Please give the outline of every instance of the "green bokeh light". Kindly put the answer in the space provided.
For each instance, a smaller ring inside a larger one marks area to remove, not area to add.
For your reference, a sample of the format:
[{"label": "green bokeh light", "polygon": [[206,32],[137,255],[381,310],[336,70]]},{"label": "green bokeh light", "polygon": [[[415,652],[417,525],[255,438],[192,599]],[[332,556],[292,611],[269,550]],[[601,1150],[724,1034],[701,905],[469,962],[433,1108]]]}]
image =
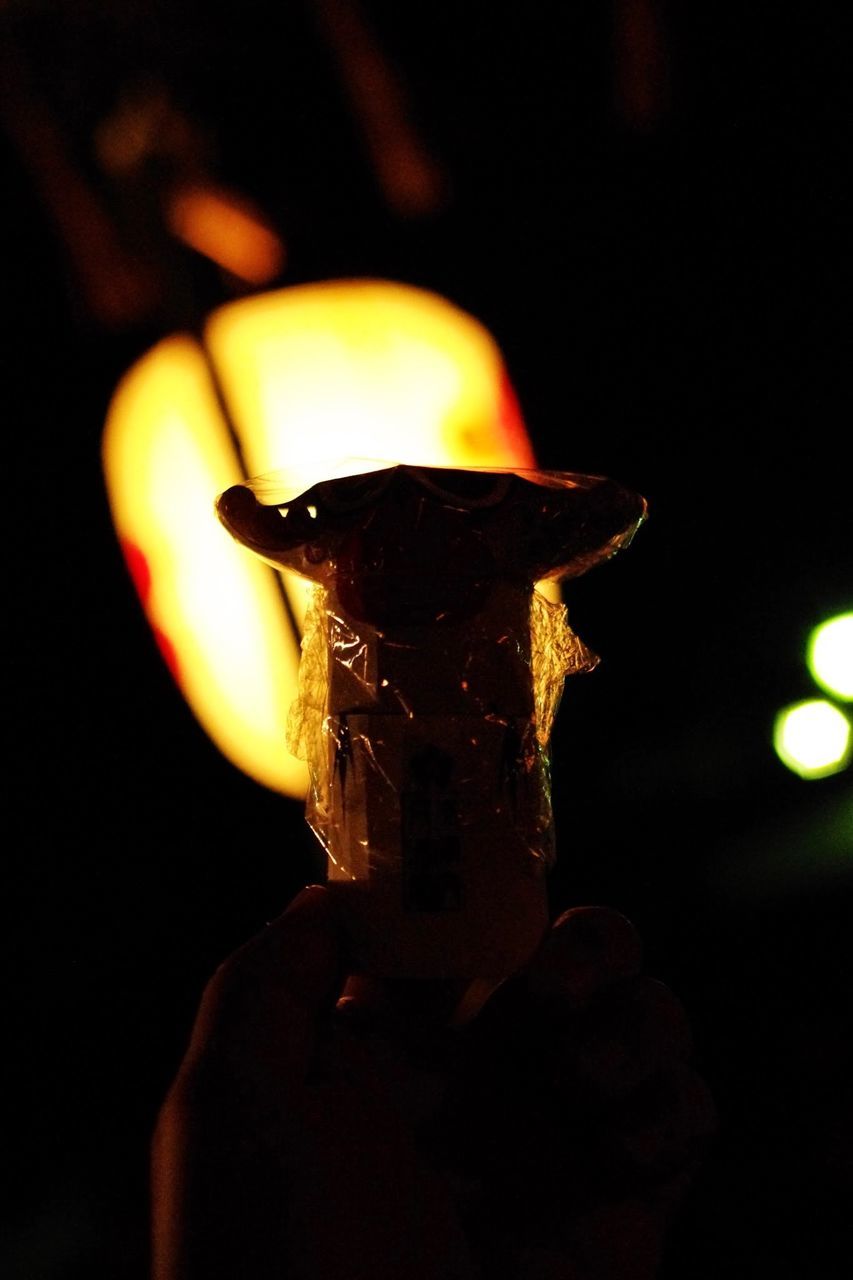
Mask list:
[{"label": "green bokeh light", "polygon": [[779,712],[774,723],[773,743],[777,754],[787,767],[804,779],[816,779],[838,772],[846,766],[851,757],[851,726],[845,714],[837,707],[823,699],[810,699],[790,706]]},{"label": "green bokeh light", "polygon": [[853,611],[832,617],[814,629],[809,639],[807,651],[807,663],[812,676],[819,685],[833,695],[846,700],[853,700]]}]

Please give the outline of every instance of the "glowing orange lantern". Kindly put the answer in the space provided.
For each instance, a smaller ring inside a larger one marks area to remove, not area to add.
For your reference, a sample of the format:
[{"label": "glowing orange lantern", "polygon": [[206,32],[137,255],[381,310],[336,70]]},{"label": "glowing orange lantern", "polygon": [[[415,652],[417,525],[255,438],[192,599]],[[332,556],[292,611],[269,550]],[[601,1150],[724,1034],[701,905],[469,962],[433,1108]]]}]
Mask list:
[{"label": "glowing orange lantern", "polygon": [[306,768],[284,748],[287,713],[295,694],[305,587],[294,575],[283,578],[248,556],[231,540],[214,515],[213,496],[250,475],[352,455],[439,466],[534,466],[532,449],[496,343],[478,321],[435,294],[395,283],[371,280],[332,282],[294,287],[225,305],[210,316],[200,338],[184,333],[164,339],[131,368],[118,387],[109,410],[103,445],[104,468],[114,522],[150,623],[183,694],[208,735],[232,762],[262,784],[295,797],[305,794]]}]

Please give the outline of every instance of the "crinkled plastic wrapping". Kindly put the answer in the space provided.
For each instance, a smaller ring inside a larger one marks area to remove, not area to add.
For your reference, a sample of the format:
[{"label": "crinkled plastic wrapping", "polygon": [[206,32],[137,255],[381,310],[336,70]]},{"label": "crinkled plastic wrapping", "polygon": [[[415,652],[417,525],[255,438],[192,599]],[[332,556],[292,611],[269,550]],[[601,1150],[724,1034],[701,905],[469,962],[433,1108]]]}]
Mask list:
[{"label": "crinkled plastic wrapping", "polygon": [[294,570],[316,583],[304,633],[299,693],[288,724],[289,749],[309,763],[311,783],[306,816],[328,854],[330,887],[336,885],[356,961],[368,972],[379,975],[462,979],[479,984],[480,996],[526,960],[547,926],[544,876],[554,857],[548,742],[566,675],[592,669],[597,660],[568,628],[565,606],[552,604],[533,590],[535,581],[577,576],[627,545],[646,513],[643,499],[609,480],[570,473],[416,467],[359,461],[304,478],[275,474],[231,488],[217,500],[220,519],[235,537],[269,563]]},{"label": "crinkled plastic wrapping", "polygon": [[[333,877],[355,879],[371,870],[349,855],[353,800],[346,804],[334,786],[342,755],[361,750],[371,769],[373,790],[380,788],[393,797],[406,786],[396,787],[383,767],[381,747],[371,740],[371,727],[379,733],[388,728],[387,712],[380,709],[382,699],[394,698],[405,718],[414,719],[405,691],[371,669],[368,653],[377,636],[362,636],[329,607],[327,590],[316,584],[305,619],[298,696],[291,708],[287,730],[287,749],[309,765],[310,788],[306,803],[306,819],[329,855]],[[498,707],[484,707],[464,675],[460,675],[455,725],[449,717],[431,717],[443,730],[443,746],[452,747],[455,761],[484,745],[471,739],[472,725],[483,719],[505,737],[488,788],[481,797],[481,806],[491,797],[499,808],[506,791],[515,792],[516,803],[508,806],[516,829],[531,857],[548,867],[554,858],[548,744],[567,675],[594,670],[599,660],[569,628],[566,605],[551,602],[534,589],[529,598],[529,637],[513,635],[504,627],[502,636],[486,637],[487,646],[505,644],[526,657],[514,668],[533,695],[529,718],[502,713]],[[336,669],[361,688],[363,707],[355,743],[349,713],[330,711],[330,674]],[[460,671],[477,662],[477,649],[483,638],[476,626],[469,627],[469,647]],[[394,855],[373,845],[368,854],[375,870],[377,861]],[[527,805],[517,805],[518,790],[525,785],[530,793]],[[354,802],[369,802],[366,792]]]},{"label": "crinkled plastic wrapping", "polygon": [[328,776],[321,766],[326,757],[321,747],[324,743],[330,657],[328,641],[328,615],[325,605],[326,591],[322,586],[315,585],[305,614],[298,682],[298,695],[290,707],[286,735],[286,747],[295,757],[309,764],[311,787],[308,803],[311,809],[316,810],[328,792]]},{"label": "crinkled plastic wrapping", "polygon": [[551,602],[534,589],[531,601],[531,668],[534,692],[536,736],[542,747],[546,748],[563,691],[564,679],[569,675],[592,671],[598,665],[599,659],[569,627],[566,605]]}]

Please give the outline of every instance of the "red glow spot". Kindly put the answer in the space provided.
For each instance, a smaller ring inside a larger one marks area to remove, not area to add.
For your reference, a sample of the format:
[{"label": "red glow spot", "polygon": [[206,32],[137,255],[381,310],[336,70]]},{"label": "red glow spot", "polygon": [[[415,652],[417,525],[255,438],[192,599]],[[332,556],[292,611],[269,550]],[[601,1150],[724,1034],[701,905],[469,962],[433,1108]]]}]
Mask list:
[{"label": "red glow spot", "polygon": [[[146,557],[140,548],[128,539],[121,539],[121,546],[130,575],[143,606],[147,609],[152,585],[152,577],[150,567]],[[182,682],[180,667],[175,646],[163,630],[148,619],[161,654],[176,683],[180,686]]]},{"label": "red glow spot", "polygon": [[158,627],[151,623],[153,634],[161,654],[170,672],[176,683],[181,687],[182,681],[180,667],[175,647],[167,635]]},{"label": "red glow spot", "polygon": [[151,574],[147,559],[139,547],[127,539],[121,539],[121,546],[127,566],[136,590],[143,605],[147,604],[151,588]]},{"label": "red glow spot", "polygon": [[525,465],[535,466],[535,461],[518,399],[506,369],[502,368],[498,407],[498,427],[508,444],[525,457]]}]

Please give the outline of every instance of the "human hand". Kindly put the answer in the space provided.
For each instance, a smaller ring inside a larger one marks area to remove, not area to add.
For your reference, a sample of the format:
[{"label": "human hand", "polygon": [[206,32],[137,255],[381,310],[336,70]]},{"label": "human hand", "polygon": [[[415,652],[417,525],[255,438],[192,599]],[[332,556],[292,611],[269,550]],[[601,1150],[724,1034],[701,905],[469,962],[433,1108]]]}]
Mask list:
[{"label": "human hand", "polygon": [[467,1031],[468,1043],[450,1083],[436,1145],[447,1147],[452,1132],[457,1161],[470,1178],[463,1217],[488,1277],[518,1276],[525,1280],[651,1280],[659,1268],[668,1225],[699,1165],[717,1122],[709,1090],[690,1064],[692,1041],[684,1008],[665,985],[642,974],[642,947],[634,927],[619,913],[604,907],[580,907],[562,914],[525,971],[506,982]]},{"label": "human hand", "polygon": [[323,888],[313,885],[297,896],[287,912],[223,963],[204,992],[189,1049],[159,1116],[152,1152],[153,1274],[157,1280],[265,1280],[287,1276],[316,1280],[465,1280],[473,1274],[464,1235],[443,1177],[429,1169],[417,1150],[415,1113],[425,1105],[427,1073],[413,1065],[400,1039],[364,1030],[365,1018],[335,1018],[334,1007],[345,980],[344,947],[329,896]]},{"label": "human hand", "polygon": [[327,893],[316,886],[303,892],[282,917],[228,960],[206,989],[188,1053],[163,1109],[154,1145],[154,1280],[288,1277],[432,1280],[562,1277],[566,1280],[646,1280],[655,1273],[667,1219],[685,1185],[712,1120],[706,1090],[685,1064],[690,1044],[682,1009],[666,989],[640,976],[640,944],[627,920],[603,908],[580,908],[560,918],[526,972],[507,983],[469,1027],[442,1033],[413,1017],[381,988],[361,985],[334,1016],[345,973],[344,950]]}]

